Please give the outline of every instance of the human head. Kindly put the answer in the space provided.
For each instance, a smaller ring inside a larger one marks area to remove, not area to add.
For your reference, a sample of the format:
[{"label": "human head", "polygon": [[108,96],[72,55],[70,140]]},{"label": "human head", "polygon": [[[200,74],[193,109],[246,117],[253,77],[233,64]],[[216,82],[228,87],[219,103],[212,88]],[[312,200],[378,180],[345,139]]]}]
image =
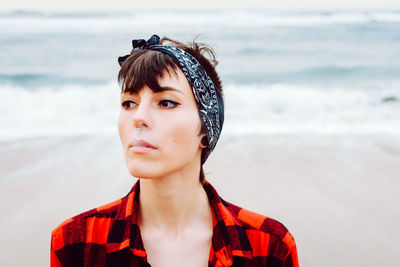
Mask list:
[{"label": "human head", "polygon": [[[206,160],[209,154],[213,149],[219,137],[224,118],[223,110],[222,87],[221,82],[215,68],[217,64],[213,51],[209,46],[201,43],[193,42],[186,44],[164,37],[160,41],[158,36],[154,35],[147,41],[140,39],[132,41],[134,48],[130,54],[119,58],[121,69],[118,76],[118,80],[122,86],[121,92],[137,93],[145,87],[149,88],[155,93],[162,91],[160,85],[160,81],[163,77],[183,71],[194,93],[196,100],[198,114],[201,119],[201,127],[198,136],[203,135],[202,144],[206,147],[202,150],[201,161],[200,181],[204,183],[204,173],[202,165]],[[164,45],[165,41],[170,44]],[[192,76],[196,76],[195,80]]]}]

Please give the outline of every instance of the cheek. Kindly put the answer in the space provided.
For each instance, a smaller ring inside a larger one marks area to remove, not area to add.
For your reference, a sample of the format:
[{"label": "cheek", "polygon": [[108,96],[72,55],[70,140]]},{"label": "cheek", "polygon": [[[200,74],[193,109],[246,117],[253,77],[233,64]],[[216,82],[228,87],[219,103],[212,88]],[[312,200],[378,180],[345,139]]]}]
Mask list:
[{"label": "cheek", "polygon": [[125,114],[120,113],[118,121],[118,131],[120,138],[122,144],[124,144],[127,126],[126,119],[124,115]]},{"label": "cheek", "polygon": [[122,127],[123,129],[122,124],[122,120],[121,115],[120,113],[118,120],[118,132],[122,142],[122,135],[121,137],[122,131]]},{"label": "cheek", "polygon": [[185,152],[193,151],[192,148],[195,150],[197,149],[196,145],[199,137],[197,136],[200,130],[200,122],[199,118],[193,116],[189,116],[185,115],[179,119],[175,120],[175,123],[170,125],[169,129],[169,133],[166,135],[170,137],[170,143],[174,146],[173,149],[177,149],[182,150]]}]

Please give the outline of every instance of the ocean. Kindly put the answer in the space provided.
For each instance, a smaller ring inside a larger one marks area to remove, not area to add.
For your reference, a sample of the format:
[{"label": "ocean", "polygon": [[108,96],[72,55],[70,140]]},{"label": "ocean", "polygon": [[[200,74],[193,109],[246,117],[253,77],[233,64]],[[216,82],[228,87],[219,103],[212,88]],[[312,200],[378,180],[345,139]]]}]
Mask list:
[{"label": "ocean", "polygon": [[121,13],[54,13],[18,11],[0,14],[0,208],[3,215],[0,219],[0,266],[49,266],[50,231],[66,219],[124,196],[136,181],[127,169],[118,136],[117,123],[120,110],[120,87],[117,81],[118,67],[117,58],[130,52],[132,39],[148,39],[153,33],[184,41],[198,40],[213,46],[219,63],[217,68],[223,83],[226,110],[221,139],[204,166],[205,175],[224,199],[241,207],[277,220],[290,230],[296,241],[301,266],[347,267],[360,266],[394,266],[400,250],[400,210],[397,205],[400,201],[400,63],[400,10],[363,11],[351,10],[325,12],[316,11],[204,10],[200,11],[136,11]]},{"label": "ocean", "polygon": [[275,134],[360,135],[400,135],[400,11],[357,11],[353,10],[328,12],[306,11],[279,12],[256,10],[204,10],[200,11],[142,11],[121,13],[47,13],[19,11],[0,14],[0,142],[22,138],[92,134],[108,135],[117,133],[117,120],[120,108],[120,88],[116,79],[119,69],[117,58],[130,52],[132,39],[148,39],[153,33],[183,41],[190,41],[197,37],[198,41],[208,43],[214,48],[219,62],[217,69],[222,79],[226,105],[225,122],[222,135]]}]

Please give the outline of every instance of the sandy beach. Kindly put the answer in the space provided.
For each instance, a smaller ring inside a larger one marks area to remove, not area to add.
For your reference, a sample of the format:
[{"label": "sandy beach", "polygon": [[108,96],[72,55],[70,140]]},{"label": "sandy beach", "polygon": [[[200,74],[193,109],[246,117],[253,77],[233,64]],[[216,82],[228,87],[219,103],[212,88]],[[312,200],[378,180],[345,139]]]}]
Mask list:
[{"label": "sandy beach", "polygon": [[[283,223],[296,239],[301,266],[317,267],[374,266],[395,266],[400,248],[400,210],[398,206],[400,199],[400,142],[398,136],[327,136],[295,135],[280,136],[267,135],[263,136],[223,136],[205,166],[206,176],[224,199],[237,205],[271,217]],[[33,138],[0,143],[0,237],[0,266],[49,266],[50,232],[62,221],[74,215],[125,196],[136,180],[127,172],[118,136],[78,136],[72,137]]]}]

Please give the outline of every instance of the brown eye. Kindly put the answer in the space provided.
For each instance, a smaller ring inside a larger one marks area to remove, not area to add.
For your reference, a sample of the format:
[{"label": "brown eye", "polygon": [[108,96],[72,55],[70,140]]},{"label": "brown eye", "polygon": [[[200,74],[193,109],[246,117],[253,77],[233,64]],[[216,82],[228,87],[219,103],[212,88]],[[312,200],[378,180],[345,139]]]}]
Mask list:
[{"label": "brown eye", "polygon": [[174,108],[179,105],[180,105],[180,104],[174,101],[170,100],[163,100],[161,101],[160,102],[160,106],[162,106],[164,108]]},{"label": "brown eye", "polygon": [[129,109],[132,108],[137,104],[131,100],[127,100],[125,101],[120,105],[125,109]]}]

